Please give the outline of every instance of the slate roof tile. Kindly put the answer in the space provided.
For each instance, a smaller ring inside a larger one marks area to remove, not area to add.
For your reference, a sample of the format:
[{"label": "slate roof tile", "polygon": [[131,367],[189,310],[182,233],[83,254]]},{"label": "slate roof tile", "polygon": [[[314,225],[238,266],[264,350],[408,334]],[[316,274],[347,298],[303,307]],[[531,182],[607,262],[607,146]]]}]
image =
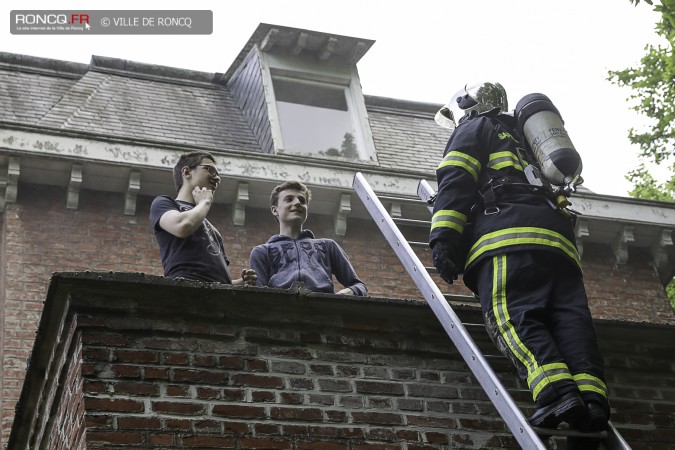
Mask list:
[{"label": "slate roof tile", "polygon": [[[426,111],[385,108],[367,103],[368,115],[380,166],[396,170],[406,170],[423,173],[427,176],[435,178],[435,170],[441,159],[445,146],[450,135],[449,131],[438,126],[433,119],[434,114]],[[415,164],[411,168],[411,160]]]},{"label": "slate roof tile", "polygon": [[215,148],[260,152],[259,146],[229,92],[221,86],[179,84],[164,80],[157,81],[90,70],[77,79],[46,74],[24,73],[12,66],[11,70],[0,70],[0,120],[9,121],[141,139],[163,141],[172,143],[211,146]]},{"label": "slate roof tile", "polygon": [[[229,91],[223,85],[207,83],[203,80],[160,78],[117,70],[105,70],[98,67],[61,77],[57,73],[47,74],[24,72],[14,66],[9,70],[0,66],[0,120],[13,121],[129,138],[255,152],[262,152],[260,147]],[[449,135],[448,131],[436,125],[432,117],[439,106],[378,97],[366,96],[366,105],[379,164],[382,168],[418,173],[428,177],[433,177]],[[31,69],[35,69],[36,62],[32,61]]]},{"label": "slate roof tile", "polygon": [[0,120],[14,121],[34,124],[49,111],[54,104],[75,84],[78,80],[25,72],[9,71],[0,71]]}]

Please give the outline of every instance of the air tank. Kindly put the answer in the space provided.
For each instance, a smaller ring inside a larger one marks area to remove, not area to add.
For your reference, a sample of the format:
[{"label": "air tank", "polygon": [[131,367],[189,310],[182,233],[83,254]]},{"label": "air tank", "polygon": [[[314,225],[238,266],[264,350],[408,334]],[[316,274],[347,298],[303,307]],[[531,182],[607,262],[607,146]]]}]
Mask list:
[{"label": "air tank", "polygon": [[582,170],[582,162],[580,156],[574,147],[564,127],[564,123],[558,110],[547,96],[539,93],[525,95],[517,104],[514,113],[517,124],[518,131],[526,140],[540,166],[542,174],[552,185],[563,186],[568,185],[580,175]]}]

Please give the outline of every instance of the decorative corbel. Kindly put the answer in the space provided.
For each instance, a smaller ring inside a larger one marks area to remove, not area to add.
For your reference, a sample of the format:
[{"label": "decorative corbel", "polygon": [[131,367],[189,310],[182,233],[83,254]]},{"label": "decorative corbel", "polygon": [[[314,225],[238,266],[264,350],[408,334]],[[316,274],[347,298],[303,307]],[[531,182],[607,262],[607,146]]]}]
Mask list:
[{"label": "decorative corbel", "polygon": [[141,175],[140,171],[132,170],[130,173],[129,178],[128,185],[125,198],[125,203],[124,214],[133,216],[136,212],[136,203],[137,195],[140,189],[140,181]]},{"label": "decorative corbel", "polygon": [[73,164],[71,171],[71,175],[68,188],[67,199],[67,209],[78,209],[80,187],[83,179],[83,166],[80,164]]},{"label": "decorative corbel", "polygon": [[347,193],[342,193],[340,197],[335,218],[334,226],[334,230],[336,235],[342,236],[346,235],[347,225],[347,217],[351,212],[351,195]]},{"label": "decorative corbel", "polygon": [[7,204],[16,202],[18,191],[18,181],[20,174],[20,158],[16,156],[9,157],[7,168],[7,173],[5,177],[0,178],[0,212],[4,211]]},{"label": "decorative corbel", "polygon": [[363,56],[366,52],[366,43],[359,41],[355,47],[350,58],[350,62],[354,63],[354,64],[358,62]]},{"label": "decorative corbel", "polygon": [[306,46],[307,45],[308,33],[304,32],[300,32],[300,33],[297,38],[295,45],[293,47],[290,52],[293,56],[298,56],[301,52]]},{"label": "decorative corbel", "polygon": [[264,52],[269,52],[276,42],[279,32],[279,30],[275,28],[271,28],[265,37],[262,41],[260,45],[260,49]]},{"label": "decorative corbel", "polygon": [[579,258],[582,259],[583,255],[584,248],[583,247],[584,243],[583,242],[586,237],[590,236],[589,225],[588,221],[584,219],[578,219],[575,230],[575,235],[576,239]]},{"label": "decorative corbel", "polygon": [[233,221],[234,225],[241,226],[245,226],[245,209],[246,205],[249,200],[249,196],[248,183],[244,182],[239,182],[238,184],[233,203]]},{"label": "decorative corbel", "polygon": [[672,229],[662,229],[651,246],[651,252],[653,259],[652,264],[657,271],[666,267],[668,261],[668,257],[666,247],[673,245],[672,234]]},{"label": "decorative corbel", "polygon": [[328,39],[321,49],[318,56],[320,60],[327,60],[334,52],[338,42],[338,39],[334,37],[329,37]]},{"label": "decorative corbel", "polygon": [[635,241],[633,234],[634,227],[630,226],[624,225],[621,230],[619,234],[615,237],[612,244],[612,248],[615,258],[616,264],[626,264],[628,260],[628,243]]},{"label": "decorative corbel", "polygon": [[401,203],[395,201],[391,203],[391,204],[389,212],[390,217],[393,219],[402,217]]}]

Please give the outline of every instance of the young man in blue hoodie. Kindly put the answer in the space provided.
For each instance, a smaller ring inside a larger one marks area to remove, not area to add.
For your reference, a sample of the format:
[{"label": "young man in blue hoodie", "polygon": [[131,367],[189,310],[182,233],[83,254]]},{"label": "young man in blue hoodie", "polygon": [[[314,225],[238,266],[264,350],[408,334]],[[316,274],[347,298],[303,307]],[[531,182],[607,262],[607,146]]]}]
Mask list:
[{"label": "young man in blue hoodie", "polygon": [[[309,189],[300,181],[287,181],[273,188],[271,196],[271,211],[279,225],[279,234],[271,237],[266,244],[259,245],[252,250],[250,257],[250,267],[255,270],[257,277],[257,286],[264,286],[287,289],[296,281],[303,282],[306,289],[316,292],[335,293],[345,295],[367,296],[367,287],[357,276],[343,249],[332,239],[316,239],[310,230],[303,230],[303,226],[308,216],[308,206],[311,196]],[[333,274],[344,287],[336,292],[333,280]]]}]

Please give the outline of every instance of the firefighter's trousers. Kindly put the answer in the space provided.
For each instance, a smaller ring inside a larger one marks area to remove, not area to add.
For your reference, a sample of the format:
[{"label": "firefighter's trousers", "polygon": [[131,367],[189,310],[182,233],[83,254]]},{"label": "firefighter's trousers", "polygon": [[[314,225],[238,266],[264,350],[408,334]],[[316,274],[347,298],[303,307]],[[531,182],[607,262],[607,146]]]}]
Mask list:
[{"label": "firefighter's trousers", "polygon": [[566,393],[578,390],[585,401],[595,400],[599,402],[609,411],[604,373],[604,362],[598,347],[596,334],[589,309],[581,271],[564,257],[553,252],[536,251],[520,251],[488,257],[476,267],[476,284],[487,329],[500,350],[515,364],[522,379],[526,381],[537,407],[545,406]]}]

